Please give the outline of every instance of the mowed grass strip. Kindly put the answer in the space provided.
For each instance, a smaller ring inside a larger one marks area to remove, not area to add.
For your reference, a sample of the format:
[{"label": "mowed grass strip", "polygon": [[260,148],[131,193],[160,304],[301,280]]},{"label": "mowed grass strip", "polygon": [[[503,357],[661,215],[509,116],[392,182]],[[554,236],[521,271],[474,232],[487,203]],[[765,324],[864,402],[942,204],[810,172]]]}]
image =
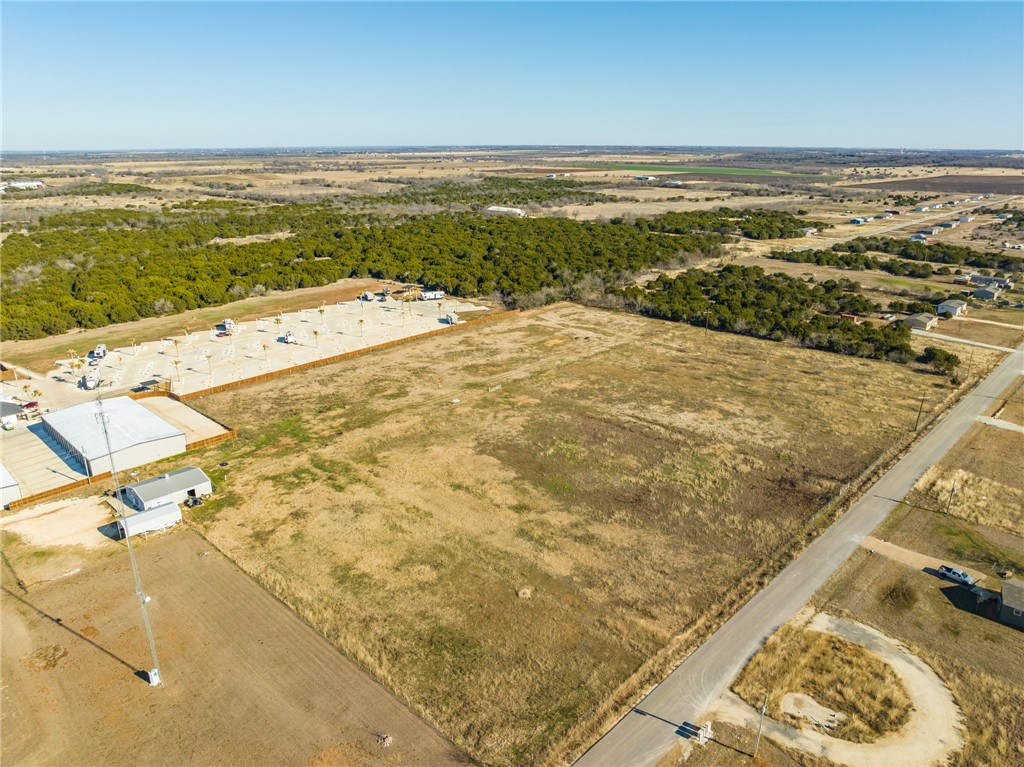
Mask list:
[{"label": "mowed grass strip", "polygon": [[[807,726],[840,739],[863,743],[873,742],[885,734],[897,731],[909,720],[912,705],[902,682],[892,667],[865,649],[840,637],[787,624],[774,634],[733,684],[733,690],[750,705],[759,708],[768,692],[768,715],[780,721],[789,721],[798,726]],[[781,700],[787,693],[803,693],[819,703],[847,717],[832,728],[816,727],[805,720],[797,720],[781,711]]]},{"label": "mowed grass strip", "polygon": [[850,358],[572,305],[562,305],[196,401],[199,408],[240,430],[239,439],[211,448],[203,464],[228,462],[213,478],[226,501],[199,508],[196,518],[213,542],[483,764],[516,766],[564,761],[559,740],[571,726],[586,720],[660,648],[731,595],[734,585],[795,538],[809,518],[913,425],[920,387],[946,384],[904,366]]}]

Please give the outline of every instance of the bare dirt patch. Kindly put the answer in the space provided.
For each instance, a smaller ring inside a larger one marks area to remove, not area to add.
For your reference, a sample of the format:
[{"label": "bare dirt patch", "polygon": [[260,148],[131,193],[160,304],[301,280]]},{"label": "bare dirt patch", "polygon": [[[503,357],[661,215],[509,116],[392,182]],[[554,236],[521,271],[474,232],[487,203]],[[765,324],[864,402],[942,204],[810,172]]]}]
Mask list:
[{"label": "bare dirt patch", "polygon": [[[25,592],[3,573],[3,738],[0,753],[5,764],[122,764],[313,765],[347,767],[467,764],[456,750],[192,531],[180,531],[140,544],[137,554],[147,590],[165,687],[151,688],[134,673],[151,665],[127,557],[122,554],[59,582]],[[378,743],[381,735],[391,735],[389,748]]]},{"label": "bare dirt patch", "polygon": [[[590,714],[649,657],[727,595],[731,585],[787,544],[807,520],[890,444],[905,435],[917,409],[910,393],[932,378],[905,367],[848,358],[575,306],[558,306],[198,401],[196,406],[242,432],[236,442],[211,449],[208,463],[226,459],[231,467],[214,475],[224,497],[195,511],[194,518],[233,559],[483,762],[522,765],[557,759],[558,736]],[[842,445],[834,439],[837,422],[845,424]]]}]

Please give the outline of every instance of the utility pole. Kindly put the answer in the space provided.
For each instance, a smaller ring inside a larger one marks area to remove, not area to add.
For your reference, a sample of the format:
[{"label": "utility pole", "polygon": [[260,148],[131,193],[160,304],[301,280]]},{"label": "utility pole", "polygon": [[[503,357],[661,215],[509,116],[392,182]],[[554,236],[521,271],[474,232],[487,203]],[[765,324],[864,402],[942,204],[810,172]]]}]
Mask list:
[{"label": "utility pole", "polygon": [[761,708],[759,724],[753,757],[755,760],[757,757],[762,730],[768,699],[768,694],[766,691],[763,703]]},{"label": "utility pole", "polygon": [[969,358],[969,362],[968,369],[967,373],[965,377],[965,381],[969,381],[971,371],[973,363],[974,348],[972,347]]},{"label": "utility pole", "polygon": [[950,510],[952,501],[954,496],[957,491],[955,484],[951,488],[951,490],[948,499],[946,508],[944,513],[948,514]]},{"label": "utility pole", "polygon": [[924,403],[927,399],[926,394],[921,394],[921,400],[915,423],[913,430],[916,431],[918,428],[921,416],[923,411],[923,407]]},{"label": "utility pole", "polygon": [[[126,528],[125,533],[126,541],[134,576],[136,590],[151,651],[153,663],[153,667],[148,673],[149,685],[163,687],[154,637],[149,619],[147,604],[149,597],[145,595],[130,535]],[[125,508],[117,473],[115,468],[108,427],[108,416],[103,412],[102,398],[96,397],[97,409],[96,418],[102,427],[108,452],[108,457],[121,519],[125,519]]]}]

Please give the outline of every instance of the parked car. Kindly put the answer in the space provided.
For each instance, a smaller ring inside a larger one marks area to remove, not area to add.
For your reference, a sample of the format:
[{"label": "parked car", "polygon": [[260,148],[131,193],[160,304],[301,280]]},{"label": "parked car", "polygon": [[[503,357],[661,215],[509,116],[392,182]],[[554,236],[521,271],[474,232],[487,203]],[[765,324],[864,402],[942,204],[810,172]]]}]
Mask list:
[{"label": "parked car", "polygon": [[949,580],[968,586],[972,586],[977,582],[965,571],[958,568],[943,565],[938,568],[939,574]]},{"label": "parked car", "polygon": [[39,403],[36,401],[32,401],[22,405],[22,410],[30,410],[39,408]]}]

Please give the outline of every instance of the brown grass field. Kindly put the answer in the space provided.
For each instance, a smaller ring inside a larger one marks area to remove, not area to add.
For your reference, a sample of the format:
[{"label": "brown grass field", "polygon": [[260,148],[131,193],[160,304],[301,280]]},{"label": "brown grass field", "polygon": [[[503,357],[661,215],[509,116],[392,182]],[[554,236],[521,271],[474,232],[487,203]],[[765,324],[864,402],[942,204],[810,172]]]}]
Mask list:
[{"label": "brown grass field", "polygon": [[228,462],[214,473],[220,499],[195,511],[194,519],[218,547],[478,760],[497,765],[556,763],[568,756],[560,740],[572,725],[577,733],[613,693],[628,696],[650,680],[638,671],[646,661],[731,598],[732,587],[799,539],[808,520],[889,446],[905,438],[917,410],[911,391],[948,384],[910,368],[839,356],[564,304],[372,355],[357,361],[201,399],[194,405],[242,431],[239,438],[200,455],[203,465]]},{"label": "brown grass field", "polygon": [[819,728],[826,734],[848,741],[863,743],[873,742],[885,734],[898,731],[910,717],[911,703],[900,679],[890,666],[868,651],[840,637],[787,624],[773,635],[734,682],[731,688],[750,705],[759,708],[768,692],[768,715],[777,720],[800,726],[807,722],[784,713],[780,706],[781,700],[787,693],[807,694],[817,702],[848,717],[841,724],[829,730]]}]

